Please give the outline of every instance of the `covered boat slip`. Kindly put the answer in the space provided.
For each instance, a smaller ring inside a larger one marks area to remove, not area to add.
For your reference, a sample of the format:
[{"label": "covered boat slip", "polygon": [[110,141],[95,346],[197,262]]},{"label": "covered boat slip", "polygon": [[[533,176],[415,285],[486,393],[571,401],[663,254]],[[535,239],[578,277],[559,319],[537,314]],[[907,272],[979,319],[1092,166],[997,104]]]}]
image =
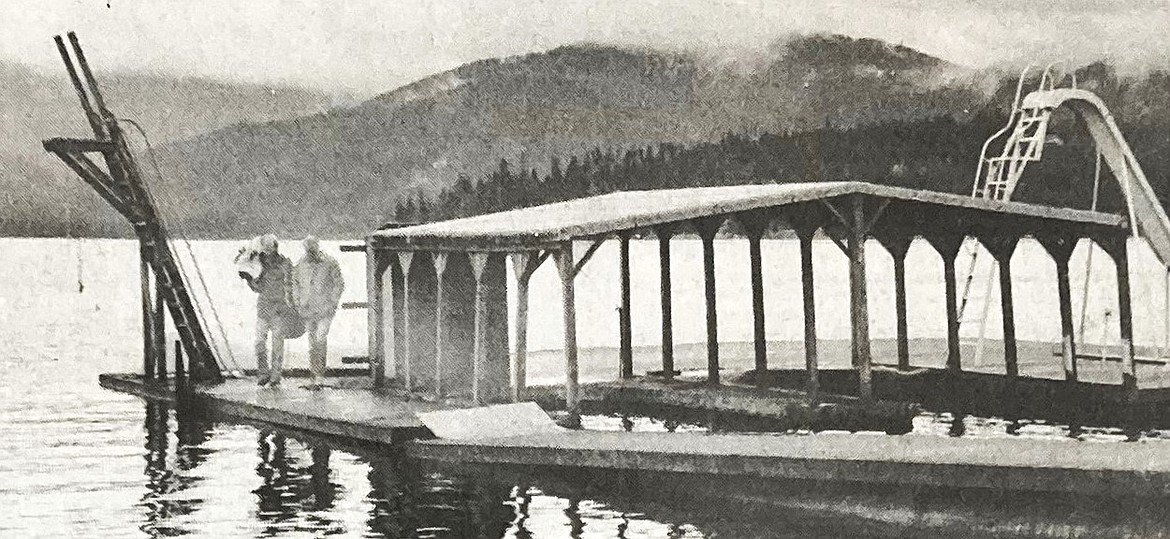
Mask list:
[{"label": "covered boat slip", "polygon": [[[574,278],[604,240],[620,241],[619,371],[622,378],[633,378],[631,324],[629,238],[653,234],[659,241],[662,324],[660,377],[674,376],[672,316],[696,316],[700,313],[674,313],[671,304],[670,240],[675,234],[692,233],[702,239],[708,383],[720,385],[714,238],[733,219],[750,248],[755,371],[767,371],[768,359],[760,242],[766,231],[777,228],[790,229],[800,241],[805,363],[804,388],[811,403],[820,401],[812,245],[814,235],[822,231],[848,256],[852,369],[856,372],[857,396],[865,403],[874,399],[864,250],[875,241],[892,255],[894,266],[898,368],[910,369],[904,258],[914,238],[923,237],[943,259],[947,318],[946,372],[962,372],[958,256],[964,241],[973,237],[996,259],[1002,296],[1005,377],[1012,381],[1019,376],[1010,260],[1021,237],[1035,238],[1053,258],[1057,271],[1062,339],[1061,368],[1070,383],[1079,380],[1068,262],[1078,240],[1089,239],[1111,257],[1117,268],[1123,400],[1137,401],[1127,239],[1132,235],[1127,219],[1118,215],[852,182],[737,186],[616,193],[475,217],[376,231],[367,237],[371,371],[377,385],[389,374],[400,380],[409,390],[441,397],[463,395],[478,403],[525,399],[528,280],[537,267],[551,257],[560,275],[564,325],[565,400],[571,417],[580,409]],[[516,281],[515,349],[508,350],[505,257],[510,257]]]}]

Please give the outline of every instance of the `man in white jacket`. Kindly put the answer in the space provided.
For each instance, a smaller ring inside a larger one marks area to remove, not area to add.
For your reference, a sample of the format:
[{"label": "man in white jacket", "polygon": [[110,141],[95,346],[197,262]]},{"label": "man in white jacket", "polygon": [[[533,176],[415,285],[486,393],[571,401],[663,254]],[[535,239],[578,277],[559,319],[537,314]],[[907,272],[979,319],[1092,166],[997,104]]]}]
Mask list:
[{"label": "man in white jacket", "polygon": [[327,346],[327,335],[344,289],[344,283],[338,263],[333,257],[321,251],[317,238],[310,236],[303,241],[305,254],[292,270],[293,298],[294,306],[303,320],[310,345],[309,349],[310,367],[313,379],[310,389],[321,389],[326,368]]}]

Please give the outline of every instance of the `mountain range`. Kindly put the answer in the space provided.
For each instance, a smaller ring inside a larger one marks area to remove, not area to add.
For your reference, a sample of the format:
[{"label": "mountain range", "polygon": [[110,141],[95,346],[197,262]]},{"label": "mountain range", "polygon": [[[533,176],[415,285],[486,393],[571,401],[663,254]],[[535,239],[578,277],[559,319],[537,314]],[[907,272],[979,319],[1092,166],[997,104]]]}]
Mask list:
[{"label": "mountain range", "polygon": [[[729,132],[747,136],[917,120],[945,115],[962,121],[987,105],[1008,106],[999,74],[965,68],[912,49],[876,40],[830,35],[788,37],[752,54],[732,57],[597,45],[574,45],[522,56],[477,61],[423,79],[353,105],[331,106],[334,98],[314,91],[117,74],[99,76],[115,112],[140,120],[155,141],[151,156],[139,140],[134,142],[159,203],[180,232],[195,237],[245,237],[269,231],[285,237],[314,233],[325,237],[356,238],[390,218],[402,194],[434,193],[462,178],[479,178],[506,158],[516,170],[547,171],[551,158],[581,154],[593,148],[620,150],[664,142],[686,145],[718,140]],[[85,124],[65,80],[0,64],[0,100],[5,110],[0,128],[11,144],[0,151],[0,184],[25,210],[0,218],[0,233],[60,235],[70,221],[78,234],[125,235],[130,231],[69,172],[40,151],[39,138],[80,133]],[[63,204],[73,204],[71,218],[63,218]]]}]

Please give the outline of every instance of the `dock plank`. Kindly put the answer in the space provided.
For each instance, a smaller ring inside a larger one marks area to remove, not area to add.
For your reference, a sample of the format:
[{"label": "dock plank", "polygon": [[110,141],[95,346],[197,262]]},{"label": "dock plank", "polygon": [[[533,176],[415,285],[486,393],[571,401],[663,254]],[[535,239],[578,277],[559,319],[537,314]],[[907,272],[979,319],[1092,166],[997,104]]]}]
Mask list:
[{"label": "dock plank", "polygon": [[[362,379],[330,380],[338,386],[316,391],[300,387],[307,380],[286,378],[278,388],[259,387],[251,379],[229,379],[218,385],[199,388],[194,395],[201,403],[217,413],[281,427],[342,437],[364,442],[390,444],[429,433],[417,414],[449,409],[445,404],[416,400],[407,400],[395,392],[376,392],[365,386]],[[137,375],[107,375],[100,377],[103,387],[148,398],[162,397],[173,401],[173,386],[142,381]]]},{"label": "dock plank", "polygon": [[808,436],[778,436],[681,433],[568,431],[559,433],[476,440],[424,440],[410,443],[411,456],[432,461],[539,465],[765,477],[772,478],[965,488],[980,488],[1085,494],[1089,495],[1170,496],[1170,452],[1160,443],[1135,444],[997,439],[946,438],[931,436],[871,436],[824,434]]}]

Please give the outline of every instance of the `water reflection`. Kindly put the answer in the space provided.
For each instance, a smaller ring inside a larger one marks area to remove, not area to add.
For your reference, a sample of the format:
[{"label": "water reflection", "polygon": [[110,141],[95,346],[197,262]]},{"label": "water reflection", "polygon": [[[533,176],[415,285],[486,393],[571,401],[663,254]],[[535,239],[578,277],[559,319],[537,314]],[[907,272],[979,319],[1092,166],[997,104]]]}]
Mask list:
[{"label": "water reflection", "polygon": [[[368,521],[371,534],[378,537],[458,538],[471,537],[505,537],[505,532],[527,518],[527,502],[517,505],[516,487],[486,478],[478,478],[474,483],[436,473],[421,473],[415,465],[400,458],[375,458],[370,460],[369,478],[371,491],[367,499],[372,505]],[[514,537],[532,537],[526,531]]]},{"label": "water reflection", "polygon": [[260,460],[255,469],[262,483],[253,492],[257,498],[257,518],[266,524],[259,537],[273,537],[284,531],[327,531],[341,528],[331,511],[342,487],[331,479],[331,470],[329,464],[332,449],[322,446],[308,448],[310,461],[307,465],[301,461],[302,454],[288,451],[289,439],[279,432],[265,430],[259,433],[257,452]]},{"label": "water reflection", "polygon": [[199,510],[205,501],[196,497],[184,497],[183,493],[193,487],[199,480],[198,476],[189,473],[205,461],[210,451],[201,447],[209,431],[209,424],[183,413],[176,414],[174,459],[170,457],[171,433],[171,410],[166,403],[147,403],[144,426],[146,431],[145,458],[146,489],[138,505],[146,509],[146,515],[140,529],[150,537],[187,535],[192,532],[175,524],[182,518]]}]

